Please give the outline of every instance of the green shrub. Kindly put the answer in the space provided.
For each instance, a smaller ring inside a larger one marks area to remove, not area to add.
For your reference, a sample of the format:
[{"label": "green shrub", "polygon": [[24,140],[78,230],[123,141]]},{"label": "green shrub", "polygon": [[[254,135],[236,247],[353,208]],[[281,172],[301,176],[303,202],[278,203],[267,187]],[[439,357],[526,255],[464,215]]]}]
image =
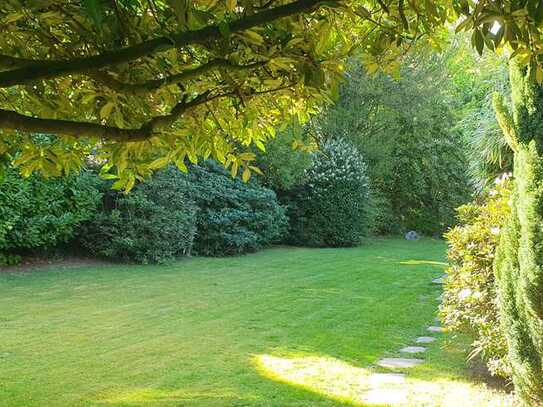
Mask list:
[{"label": "green shrub", "polygon": [[305,171],[305,185],[297,190],[292,196],[289,215],[291,222],[290,238],[293,243],[303,245],[323,247],[345,247],[357,245],[368,229],[369,217],[369,195],[368,180],[366,174],[366,166],[361,156],[353,146],[342,140],[330,140],[323,143],[320,151],[314,154],[312,166]]},{"label": "green shrub", "polygon": [[445,324],[449,329],[471,333],[475,337],[472,354],[482,356],[492,374],[509,377],[510,369],[507,358],[507,347],[505,338],[500,327],[497,302],[497,285],[493,270],[493,264],[501,230],[510,212],[509,201],[511,193],[511,181],[504,177],[481,203],[469,203],[458,208],[458,216],[460,224],[445,234],[448,244],[448,257],[451,265],[447,271],[448,275],[446,281],[441,312]]},{"label": "green shrub", "polygon": [[81,224],[94,216],[101,198],[101,194],[98,187],[100,182],[96,176],[85,171],[78,175],[46,179],[35,176],[28,178],[23,178],[14,171],[9,169],[0,183],[0,250],[4,252],[51,248],[61,243],[66,243],[74,237],[76,230]]},{"label": "green shrub", "polygon": [[187,183],[185,177],[178,171],[172,168],[157,173],[154,177],[136,187],[127,195],[110,190],[110,184],[105,185],[106,192],[102,210],[82,230],[80,238],[82,245],[92,252],[108,258],[136,261],[142,263],[163,263],[180,256],[190,254],[196,230],[195,220],[197,208],[187,194]]},{"label": "green shrub", "polygon": [[245,183],[236,178],[232,178],[221,166],[211,161],[191,167],[187,175],[189,196],[194,200],[199,209],[197,216],[197,227],[198,231],[195,241],[194,250],[198,255],[213,256],[234,255],[257,250],[276,241],[281,238],[286,229],[287,221],[285,210],[278,202],[274,192],[260,186],[253,181]]}]

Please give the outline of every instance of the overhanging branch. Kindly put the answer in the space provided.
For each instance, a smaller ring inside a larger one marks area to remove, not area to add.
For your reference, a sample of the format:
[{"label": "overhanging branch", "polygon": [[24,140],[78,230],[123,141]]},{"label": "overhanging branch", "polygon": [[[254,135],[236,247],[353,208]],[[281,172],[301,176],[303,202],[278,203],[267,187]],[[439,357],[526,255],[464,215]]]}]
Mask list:
[{"label": "overhanging branch", "polygon": [[0,109],[0,128],[11,130],[15,130],[32,133],[44,133],[66,135],[78,138],[100,138],[106,140],[118,141],[122,142],[141,141],[148,139],[161,129],[170,126],[185,113],[189,109],[199,105],[221,97],[231,96],[231,93],[209,96],[211,92],[207,91],[189,101],[183,100],[174,107],[168,115],[154,117],[139,128],[127,129],[103,125],[96,123],[69,121],[69,120],[37,118],[31,117],[12,111]]},{"label": "overhanging branch", "polygon": [[[31,133],[41,133],[66,135],[78,138],[99,138],[105,140],[124,142],[144,141],[152,137],[165,128],[169,127],[187,111],[192,108],[220,98],[235,96],[239,98],[238,92],[228,92],[211,95],[212,91],[207,91],[188,101],[183,100],[173,107],[170,113],[166,115],[154,117],[138,128],[127,129],[87,122],[81,122],[58,119],[46,119],[27,116],[14,111],[0,109],[0,129],[13,130]],[[296,83],[292,83],[275,88],[259,91],[253,91],[245,96],[250,97],[284,90],[292,87]]]},{"label": "overhanging branch", "polygon": [[[0,89],[27,83],[37,80],[57,77],[73,73],[78,73],[101,69],[110,66],[131,61],[163,51],[174,48],[180,48],[192,44],[200,44],[223,37],[218,25],[210,25],[198,30],[175,33],[168,37],[160,37],[132,46],[112,51],[108,51],[98,55],[67,60],[46,62],[42,61],[11,70],[0,72]],[[318,7],[322,0],[298,0],[285,5],[268,9],[234,21],[228,24],[228,28],[231,33],[239,32],[274,21],[281,18],[306,12]]]},{"label": "overhanging branch", "polygon": [[200,76],[218,67],[226,67],[230,70],[246,70],[259,67],[265,65],[265,62],[258,62],[245,65],[237,65],[223,59],[216,59],[195,68],[183,71],[183,72],[159,79],[136,83],[127,83],[118,80],[108,73],[97,71],[87,72],[86,74],[108,87],[121,93],[144,94],[157,89],[161,87],[174,84]]}]

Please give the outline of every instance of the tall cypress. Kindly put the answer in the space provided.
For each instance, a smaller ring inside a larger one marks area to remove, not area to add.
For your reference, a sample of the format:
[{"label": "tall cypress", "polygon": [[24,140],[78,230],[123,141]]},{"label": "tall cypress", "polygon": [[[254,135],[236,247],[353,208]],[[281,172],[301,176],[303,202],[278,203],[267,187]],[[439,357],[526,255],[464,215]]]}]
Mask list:
[{"label": "tall cypress", "polygon": [[498,285],[501,321],[508,344],[510,360],[515,388],[522,400],[529,406],[543,406],[543,87],[535,82],[530,68],[522,68],[513,63],[511,67],[512,112],[507,110],[501,98],[495,98],[495,106],[498,120],[506,137],[514,152],[514,188],[511,200],[511,216],[502,234],[495,262],[495,268]]}]

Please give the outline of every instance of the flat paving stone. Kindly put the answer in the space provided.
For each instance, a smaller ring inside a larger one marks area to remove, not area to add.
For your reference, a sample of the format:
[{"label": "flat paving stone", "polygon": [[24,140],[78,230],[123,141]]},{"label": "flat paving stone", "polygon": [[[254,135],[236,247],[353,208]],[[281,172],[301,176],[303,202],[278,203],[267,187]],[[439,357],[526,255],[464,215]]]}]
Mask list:
[{"label": "flat paving stone", "polygon": [[416,340],[416,343],[430,343],[436,340],[436,338],[435,337],[423,336],[422,337],[418,337]]},{"label": "flat paving stone", "polygon": [[401,384],[405,383],[406,377],[405,379],[405,374],[401,373],[375,373],[370,375],[369,379],[370,387],[374,387],[382,385]]},{"label": "flat paving stone", "polygon": [[440,333],[444,332],[443,328],[438,326],[429,326],[427,329],[427,331],[434,333]]},{"label": "flat paving stone", "polygon": [[408,353],[412,354],[417,353],[421,353],[426,351],[426,348],[421,346],[408,346],[401,349],[400,350],[401,353]]},{"label": "flat paving stone", "polygon": [[418,365],[424,362],[422,359],[402,358],[383,358],[377,362],[377,365],[384,368],[394,369],[397,368],[410,368]]}]

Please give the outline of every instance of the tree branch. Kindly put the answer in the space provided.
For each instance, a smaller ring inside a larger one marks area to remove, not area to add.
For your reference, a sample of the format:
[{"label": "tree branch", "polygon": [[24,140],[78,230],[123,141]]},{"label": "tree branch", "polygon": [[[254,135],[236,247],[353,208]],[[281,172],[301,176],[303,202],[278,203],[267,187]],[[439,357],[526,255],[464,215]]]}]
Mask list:
[{"label": "tree branch", "polygon": [[177,104],[168,115],[154,117],[139,128],[131,129],[124,129],[116,127],[101,125],[97,123],[79,122],[57,119],[47,119],[30,117],[13,111],[5,110],[0,109],[0,128],[4,129],[21,131],[33,133],[40,133],[59,134],[71,136],[76,138],[91,137],[123,142],[142,141],[151,138],[158,130],[171,125],[185,113],[189,109],[199,105],[221,97],[231,96],[230,93],[209,96],[210,90],[187,102],[184,100]]},{"label": "tree branch", "polygon": [[[155,117],[151,119],[138,128],[126,129],[87,122],[80,122],[58,119],[46,119],[27,116],[14,111],[0,109],[0,129],[13,130],[34,133],[41,133],[67,135],[77,138],[87,137],[122,142],[130,142],[143,141],[152,137],[162,129],[170,126],[182,116],[187,110],[220,98],[238,96],[236,92],[231,91],[210,96],[211,91],[209,90],[188,101],[183,100],[173,107],[169,114]],[[293,83],[262,91],[252,91],[247,97],[267,94],[291,88],[296,83]]]},{"label": "tree branch", "polygon": [[195,68],[184,71],[164,78],[137,83],[126,83],[118,80],[108,73],[98,71],[94,72],[87,72],[86,74],[108,87],[121,93],[144,94],[164,86],[179,83],[185,80],[192,79],[218,67],[227,67],[232,70],[243,70],[250,69],[262,66],[267,62],[258,62],[245,65],[237,65],[223,59],[216,59]]},{"label": "tree branch", "polygon": [[[218,24],[207,26],[198,30],[179,32],[167,37],[161,37],[146,41],[136,45],[112,51],[108,51],[98,55],[59,61],[42,61],[0,73],[0,89],[27,83],[37,80],[57,77],[72,73],[78,73],[101,69],[110,66],[131,61],[160,52],[174,48],[180,48],[192,44],[201,44],[211,40],[221,39],[222,35]],[[291,3],[266,10],[239,19],[227,24],[230,33],[235,33],[268,23],[281,18],[310,11],[318,7],[322,0],[296,0]]]}]

